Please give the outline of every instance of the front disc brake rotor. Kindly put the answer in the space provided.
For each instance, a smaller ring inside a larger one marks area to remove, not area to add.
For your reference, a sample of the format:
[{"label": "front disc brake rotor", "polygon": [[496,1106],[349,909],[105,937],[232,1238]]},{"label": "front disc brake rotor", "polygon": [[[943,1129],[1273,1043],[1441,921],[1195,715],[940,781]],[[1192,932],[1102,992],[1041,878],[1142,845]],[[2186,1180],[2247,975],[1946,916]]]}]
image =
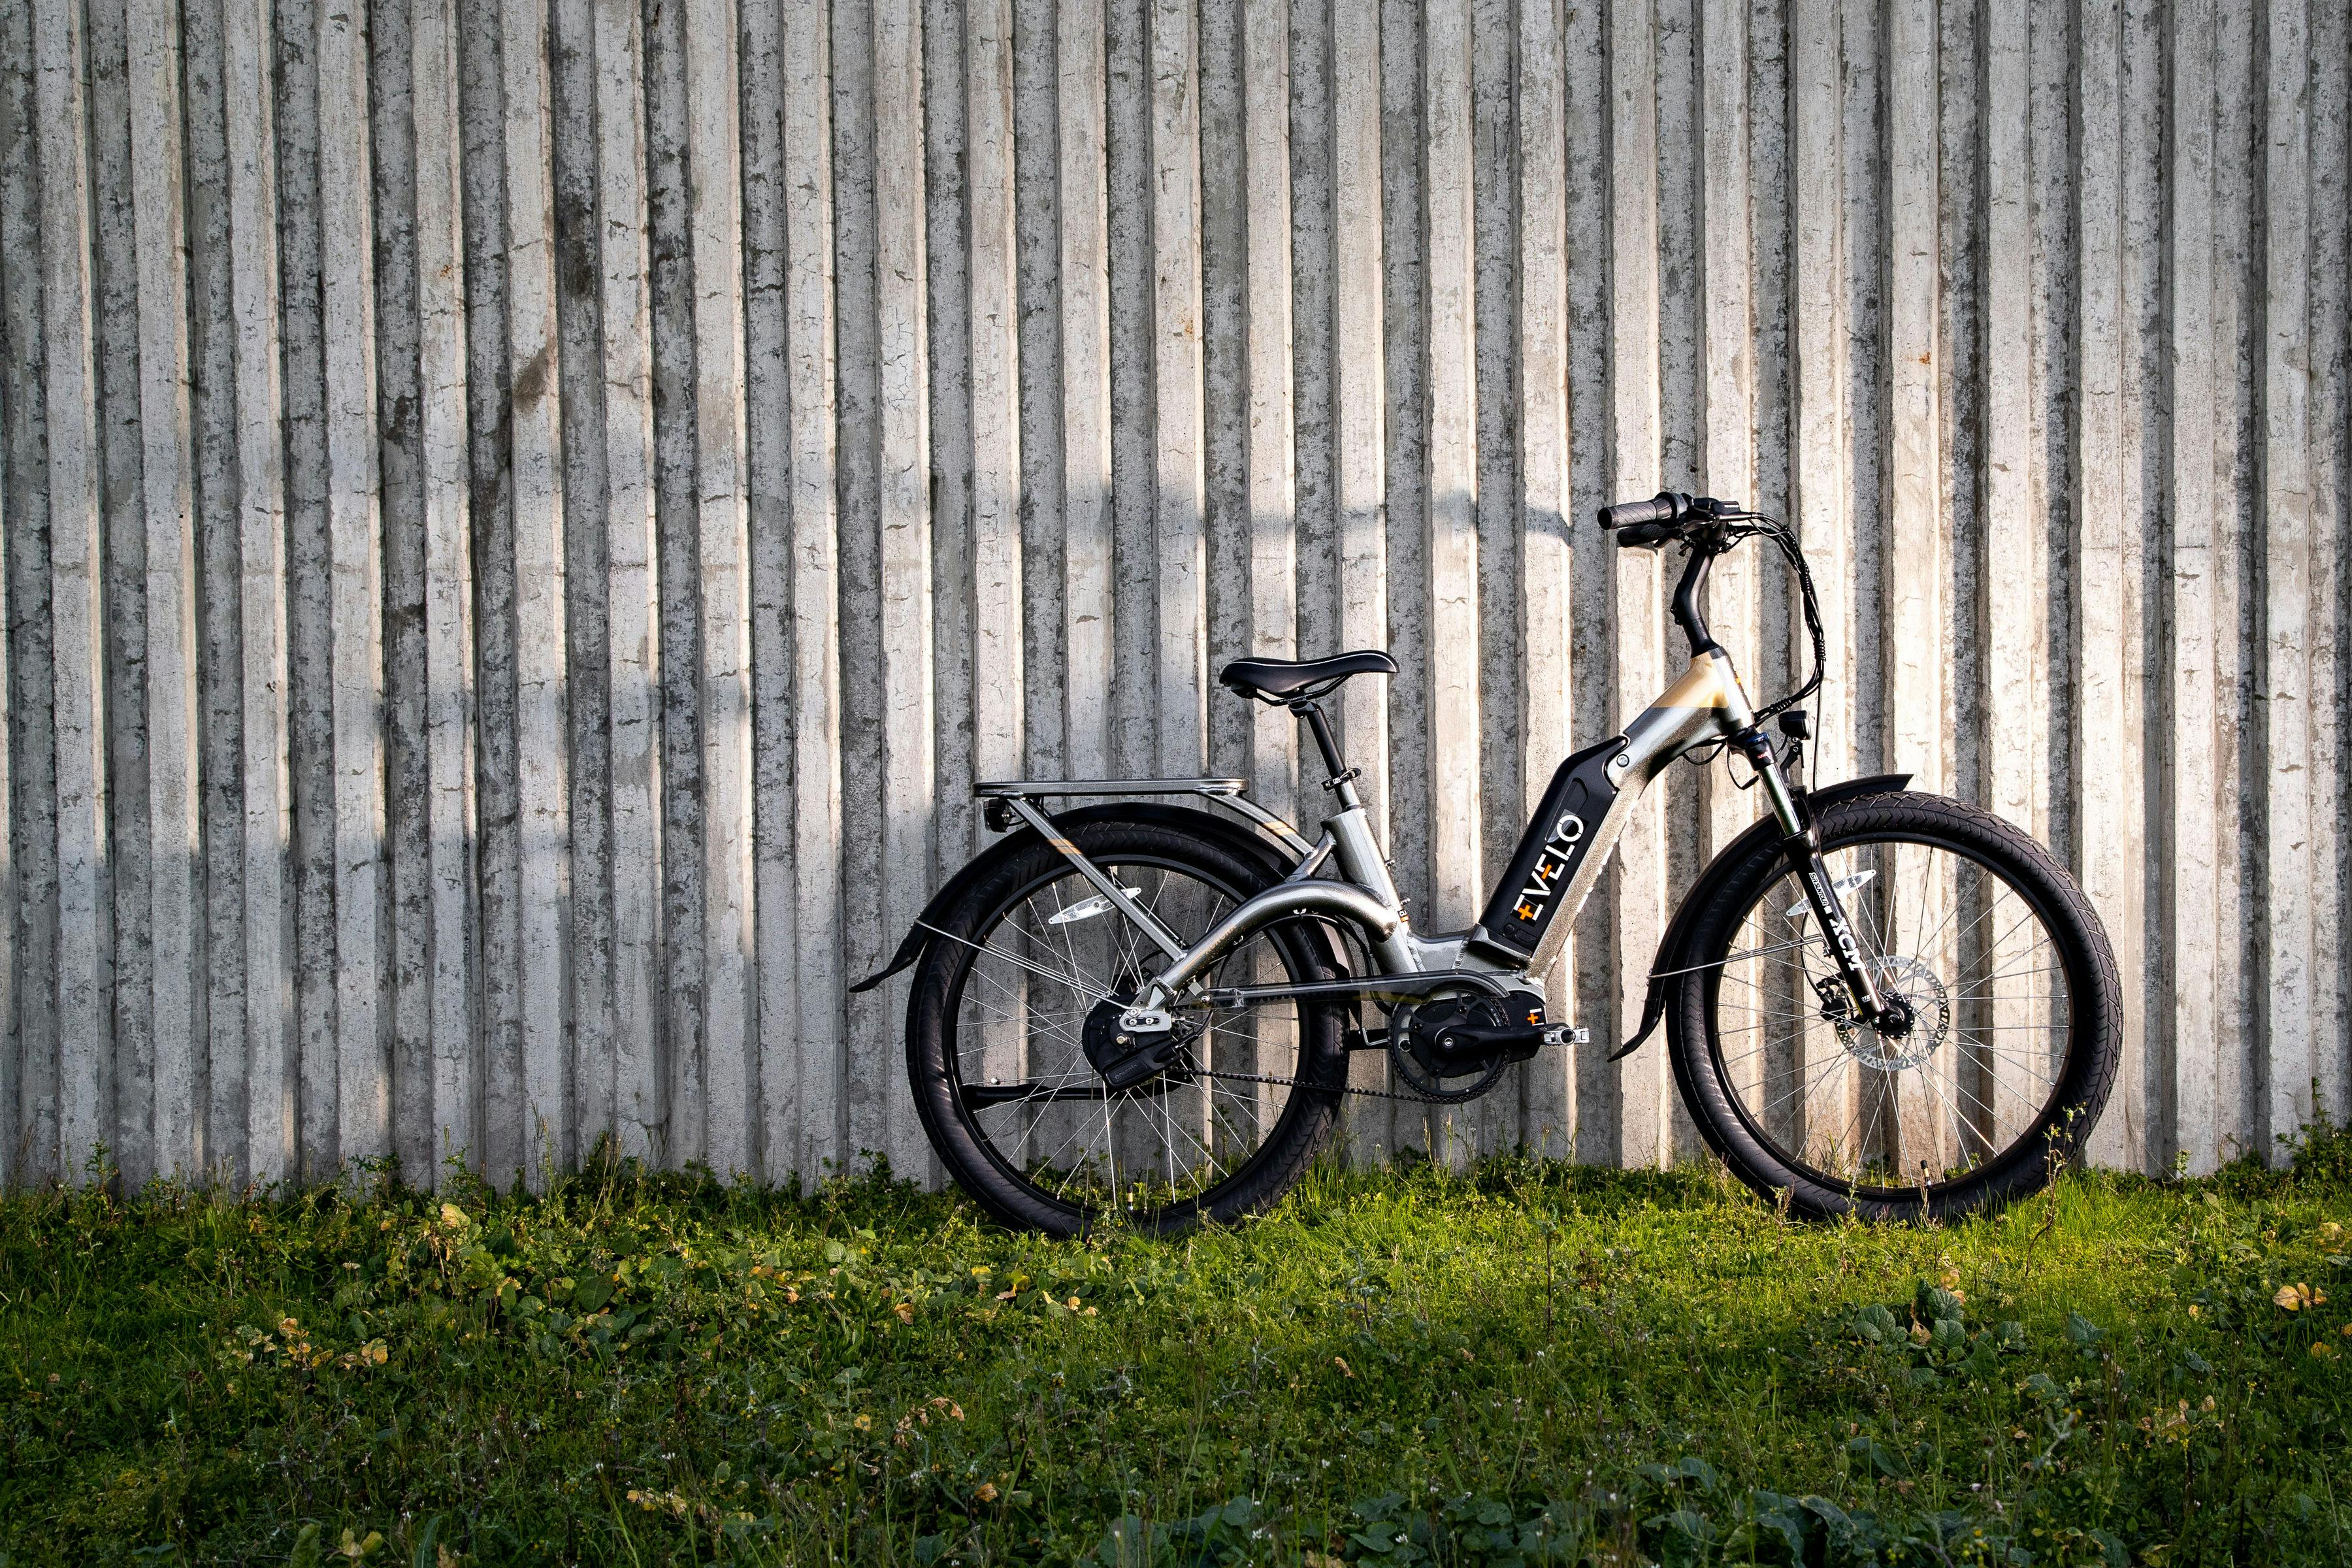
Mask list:
[{"label": "front disc brake rotor", "polygon": [[1909,1026],[1900,1034],[1882,1034],[1850,1013],[1830,1017],[1844,1048],[1861,1064],[1874,1070],[1892,1072],[1909,1068],[1931,1058],[1949,1035],[1950,1005],[1948,987],[1928,964],[1909,955],[1891,954],[1872,961],[1873,975],[1883,994],[1900,998],[1913,1014]]}]

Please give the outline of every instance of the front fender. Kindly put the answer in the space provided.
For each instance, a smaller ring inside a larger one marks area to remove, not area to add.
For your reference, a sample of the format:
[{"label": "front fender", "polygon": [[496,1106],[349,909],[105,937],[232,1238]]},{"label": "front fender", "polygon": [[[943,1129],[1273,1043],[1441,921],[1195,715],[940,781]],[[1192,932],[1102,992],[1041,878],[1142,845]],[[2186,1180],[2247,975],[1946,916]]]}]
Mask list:
[{"label": "front fender", "polygon": [[[1153,801],[1110,802],[1047,816],[1066,830],[1104,817],[1159,822],[1199,837],[1214,838],[1223,847],[1258,862],[1275,880],[1287,875],[1292,865],[1270,841],[1229,818],[1202,811]],[[1034,828],[1024,826],[1003,836],[956,871],[934,894],[904,938],[887,966],[849,987],[851,994],[868,992],[919,960],[933,937],[933,931],[969,888],[1013,856],[1043,842]]]},{"label": "front fender", "polygon": [[[1625,1058],[1647,1040],[1664,1016],[1668,978],[1688,965],[1687,944],[1701,915],[1712,905],[1730,868],[1765,840],[1779,840],[1779,824],[1769,816],[1756,822],[1714,857],[1684,898],[1664,936],[1654,963],[1639,1031],[1608,1057],[1612,1062]],[[1862,777],[1801,793],[1798,797],[1809,821],[1814,807],[1864,795],[1903,790],[1913,776],[1906,773]]]}]

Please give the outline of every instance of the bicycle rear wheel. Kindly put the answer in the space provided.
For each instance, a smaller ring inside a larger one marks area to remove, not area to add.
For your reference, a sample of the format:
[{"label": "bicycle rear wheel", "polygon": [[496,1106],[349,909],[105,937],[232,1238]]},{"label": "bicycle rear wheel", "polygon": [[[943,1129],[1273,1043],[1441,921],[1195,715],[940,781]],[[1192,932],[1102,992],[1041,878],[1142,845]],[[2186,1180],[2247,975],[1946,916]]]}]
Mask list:
[{"label": "bicycle rear wheel", "polygon": [[1881,987],[1910,1003],[1911,1025],[1884,1033],[1855,1019],[1800,880],[1769,843],[1729,869],[1723,892],[1695,934],[1667,1019],[1677,1080],[1702,1134],[1746,1184],[1809,1217],[1934,1218],[1999,1206],[2039,1189],[2080,1146],[2105,1104],[2116,1070],[2123,1012],[2114,956],[2090,904],[2046,850],[2008,824],[1957,801],[1894,792],[1827,805],[1815,825],[1863,958]]},{"label": "bicycle rear wheel", "polygon": [[[1012,857],[950,910],[919,969],[909,1008],[908,1062],[919,1111],[943,1164],[967,1192],[1005,1224],[1075,1236],[1110,1218],[1157,1231],[1240,1216],[1271,1205],[1294,1184],[1328,1132],[1345,1075],[1340,1013],[1289,1000],[1230,1011],[1187,1005],[1173,1008],[1181,1042],[1174,1066],[1135,1086],[1110,1090],[1084,1049],[1088,1020],[1107,1000],[1125,1001],[1167,958],[1062,855],[1042,841]],[[1076,847],[1183,942],[1190,943],[1274,879],[1208,834],[1188,834],[1164,823],[1094,820],[1071,830]],[[1311,925],[1289,921],[1262,930],[1225,956],[1205,979],[1210,985],[1295,983],[1327,977],[1327,947]]]}]

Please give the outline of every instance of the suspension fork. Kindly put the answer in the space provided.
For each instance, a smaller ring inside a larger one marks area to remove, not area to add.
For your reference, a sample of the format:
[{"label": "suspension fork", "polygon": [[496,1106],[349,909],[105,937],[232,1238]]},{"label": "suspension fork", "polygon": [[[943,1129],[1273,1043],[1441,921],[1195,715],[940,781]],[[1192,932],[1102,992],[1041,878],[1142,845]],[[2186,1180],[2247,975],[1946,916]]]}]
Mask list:
[{"label": "suspension fork", "polygon": [[1732,739],[1761,781],[1781,834],[1781,853],[1800,876],[1810,908],[1826,939],[1842,981],[1861,1022],[1874,1027],[1908,1022],[1894,1016],[1898,1010],[1882,993],[1859,948],[1820,847],[1818,832],[1787,783],[1772,744],[1761,729],[1751,726]]}]

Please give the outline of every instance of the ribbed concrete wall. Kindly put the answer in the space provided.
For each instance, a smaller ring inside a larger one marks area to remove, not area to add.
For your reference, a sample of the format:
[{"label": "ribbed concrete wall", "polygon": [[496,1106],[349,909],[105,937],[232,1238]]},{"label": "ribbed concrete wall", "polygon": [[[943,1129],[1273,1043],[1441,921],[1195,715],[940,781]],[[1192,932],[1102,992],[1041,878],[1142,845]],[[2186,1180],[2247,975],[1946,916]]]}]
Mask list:
[{"label": "ribbed concrete wall", "polygon": [[[2080,871],[2126,965],[2130,1038],[2097,1150],[2114,1163],[2201,1168],[2352,1101],[2347,1040],[2347,14],[2343,0],[2138,1],[1419,0],[16,0],[0,9],[0,515],[7,601],[0,1180],[72,1178],[102,1143],[132,1181],[172,1170],[268,1179],[385,1155],[421,1179],[448,1152],[537,1179],[610,1135],[623,1151],[780,1178],[872,1152],[928,1170],[899,1064],[903,986],[850,998],[941,876],[980,845],[972,777],[1234,771],[1310,818],[1287,726],[1216,692],[1207,672],[1236,653],[1391,647],[1405,675],[1349,690],[1343,729],[1422,924],[1465,922],[1555,760],[1645,701],[1670,664],[1657,562],[1612,556],[1587,520],[1597,502],[1673,486],[1748,498],[1797,520],[1820,574],[1834,661],[1821,716],[1823,776],[1896,766],[2029,824]],[[1510,1142],[1631,1163],[1691,1149],[1659,1048],[1612,1068],[1598,1044],[1434,1126],[1368,1101],[1361,1143]],[[1600,1042],[1627,1020],[1673,896],[1754,800],[1685,769],[1584,920],[1560,983]],[[1790,668],[1788,585],[1761,560],[1717,574],[1716,626],[1762,686]]]}]

